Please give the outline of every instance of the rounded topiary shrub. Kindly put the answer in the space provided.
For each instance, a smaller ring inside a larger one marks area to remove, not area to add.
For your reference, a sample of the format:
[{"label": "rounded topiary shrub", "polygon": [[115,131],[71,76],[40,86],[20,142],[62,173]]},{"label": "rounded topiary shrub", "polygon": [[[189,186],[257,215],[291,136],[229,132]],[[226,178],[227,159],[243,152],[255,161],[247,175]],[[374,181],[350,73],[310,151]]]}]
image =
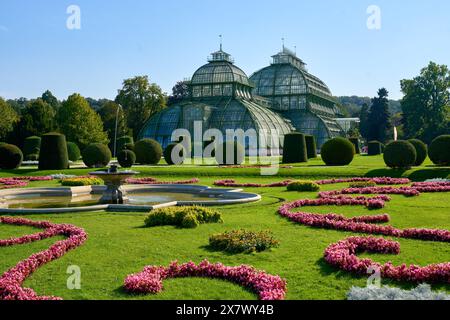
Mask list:
[{"label": "rounded topiary shrub", "polygon": [[83,150],[82,155],[83,161],[85,165],[91,168],[99,168],[106,167],[109,163],[111,159],[112,155],[110,149],[106,145],[99,143],[94,143],[89,145]]},{"label": "rounded topiary shrub", "polygon": [[443,165],[447,166],[450,165],[450,135],[442,135],[433,140],[431,144],[429,149],[428,154],[433,163],[437,165]]},{"label": "rounded topiary shrub", "polygon": [[416,153],[416,160],[414,165],[417,166],[421,166],[424,162],[427,157],[428,149],[426,144],[420,140],[416,139],[411,139],[407,141],[409,142],[415,147]]},{"label": "rounded topiary shrub", "polygon": [[38,161],[39,159],[39,154],[31,154],[27,155],[25,158],[24,156],[25,161]]},{"label": "rounded topiary shrub", "polygon": [[308,161],[307,149],[306,144],[305,135],[300,133],[291,133],[284,136],[283,154],[283,158],[282,162],[286,164],[287,163],[299,163]]},{"label": "rounded topiary shrub", "polygon": [[127,143],[123,145],[122,150],[129,150],[134,152],[135,147],[134,143]]},{"label": "rounded topiary shrub", "polygon": [[368,144],[368,155],[371,156],[380,155],[382,152],[382,146],[381,142],[377,141],[370,141]]},{"label": "rounded topiary shrub", "polygon": [[39,170],[59,170],[68,169],[69,167],[68,150],[65,136],[59,133],[49,133],[42,136],[41,145],[39,156]]},{"label": "rounded topiary shrub", "polygon": [[136,156],[136,162],[140,164],[154,164],[152,165],[158,164],[161,159],[163,151],[161,145],[156,141],[152,139],[144,139],[137,142],[134,147]]},{"label": "rounded topiary shrub", "polygon": [[287,186],[287,190],[290,191],[302,191],[307,192],[307,191],[311,192],[318,191],[320,190],[320,186],[316,183],[312,181],[294,181]]},{"label": "rounded topiary shrub", "polygon": [[129,136],[123,136],[117,139],[116,148],[117,153],[122,150],[126,149],[125,146],[129,144],[134,145],[134,141],[133,137]]},{"label": "rounded topiary shrub", "polygon": [[130,168],[135,164],[136,160],[136,156],[134,152],[130,150],[122,150],[118,153],[117,158],[117,159],[121,167],[126,168]]},{"label": "rounded topiary shrub", "polygon": [[9,170],[15,169],[19,167],[21,164],[23,160],[23,154],[22,152],[17,146],[4,143],[0,145],[0,169]]},{"label": "rounded topiary shrub", "polygon": [[39,154],[40,150],[41,140],[41,138],[36,136],[32,136],[27,138],[26,138],[24,142],[23,153],[25,158],[28,159],[28,156],[31,155]]},{"label": "rounded topiary shrub", "polygon": [[305,139],[307,151],[307,155],[308,159],[318,158],[317,157],[317,146],[315,137],[312,135],[305,135]]},{"label": "rounded topiary shrub", "polygon": [[219,165],[239,165],[243,163],[245,158],[245,150],[243,146],[239,143],[235,141],[228,141],[221,144],[215,146],[215,159]]},{"label": "rounded topiary shrub", "polygon": [[71,142],[67,142],[68,156],[70,161],[74,162],[78,161],[81,157],[81,152],[79,148],[76,143]]},{"label": "rounded topiary shrub", "polygon": [[393,168],[409,168],[415,164],[417,155],[416,151],[414,147],[411,143],[407,141],[400,140],[389,143],[385,148],[384,155],[384,160],[387,166]]},{"label": "rounded topiary shrub", "polygon": [[361,153],[360,149],[360,145],[359,138],[355,137],[351,137],[353,138],[349,138],[349,141],[354,145],[355,151],[356,154],[360,154]]},{"label": "rounded topiary shrub", "polygon": [[355,154],[354,145],[347,139],[340,137],[329,140],[322,147],[321,152],[321,156],[326,165],[331,166],[342,166],[350,164],[353,160]]},{"label": "rounded topiary shrub", "polygon": [[[186,155],[186,151],[183,145],[178,143],[172,143],[167,146],[164,151],[164,158],[168,165],[179,165],[183,163],[185,159]],[[175,158],[177,155],[178,159]]]}]

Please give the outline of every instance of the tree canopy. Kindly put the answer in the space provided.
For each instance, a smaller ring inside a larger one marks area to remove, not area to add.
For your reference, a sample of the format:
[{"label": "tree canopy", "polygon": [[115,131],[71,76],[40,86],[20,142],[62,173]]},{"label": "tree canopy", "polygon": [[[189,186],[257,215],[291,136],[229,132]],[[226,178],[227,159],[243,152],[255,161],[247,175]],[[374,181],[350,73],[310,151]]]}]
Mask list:
[{"label": "tree canopy", "polygon": [[113,101],[108,101],[102,105],[98,112],[101,117],[104,126],[104,130],[108,133],[108,137],[112,146],[114,144],[114,140],[116,128],[116,115],[118,120],[117,123],[117,136],[118,138],[125,135],[129,134],[129,127],[128,129],[124,111],[118,104]]},{"label": "tree canopy", "polygon": [[0,96],[0,141],[4,141],[10,132],[12,132],[14,128],[14,124],[19,120],[19,116],[15,110],[2,98]]},{"label": "tree canopy", "polygon": [[381,88],[378,92],[378,96],[373,98],[371,101],[372,103],[368,116],[368,140],[377,140],[381,142],[386,142],[388,139],[388,134],[391,128],[389,107],[388,92],[385,88]]}]

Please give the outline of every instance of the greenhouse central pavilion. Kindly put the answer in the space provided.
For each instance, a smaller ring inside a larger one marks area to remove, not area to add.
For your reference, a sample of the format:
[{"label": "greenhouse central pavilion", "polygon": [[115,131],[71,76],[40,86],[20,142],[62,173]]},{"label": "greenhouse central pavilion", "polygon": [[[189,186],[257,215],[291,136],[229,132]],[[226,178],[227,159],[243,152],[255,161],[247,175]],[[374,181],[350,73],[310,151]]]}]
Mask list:
[{"label": "greenhouse central pavilion", "polygon": [[170,105],[165,109],[149,119],[140,134],[140,138],[151,138],[156,140],[165,148],[171,141],[173,131],[177,129],[187,129],[194,138],[194,122],[201,121],[203,133],[209,129],[217,129],[221,131],[225,140],[226,129],[243,130],[255,129],[256,133],[278,138],[281,145],[285,134],[296,131],[315,136],[319,147],[328,139],[344,133],[335,120],[337,113],[335,102],[328,87],[319,79],[306,71],[305,64],[292,52],[285,48],[274,57],[271,65],[253,74],[249,79],[245,73],[235,65],[232,57],[221,49],[211,54],[207,64],[199,68],[188,83],[189,93],[187,97]]}]

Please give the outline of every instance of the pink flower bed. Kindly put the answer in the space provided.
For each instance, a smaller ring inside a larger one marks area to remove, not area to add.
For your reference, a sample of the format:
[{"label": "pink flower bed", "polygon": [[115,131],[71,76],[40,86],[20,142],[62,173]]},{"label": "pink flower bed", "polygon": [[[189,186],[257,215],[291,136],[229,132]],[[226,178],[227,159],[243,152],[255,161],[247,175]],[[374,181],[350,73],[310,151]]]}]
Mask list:
[{"label": "pink flower bed", "polygon": [[124,285],[125,290],[131,293],[144,294],[150,293],[155,294],[163,290],[163,280],[170,278],[191,277],[201,277],[223,279],[233,282],[248,288],[256,292],[261,300],[284,300],[286,292],[286,281],[278,276],[269,275],[263,271],[256,270],[252,267],[244,265],[235,267],[225,266],[219,263],[213,264],[206,260],[197,265],[192,262],[179,265],[176,261],[172,263],[168,267],[146,266],[141,273],[129,275],[125,280]]},{"label": "pink flower bed", "polygon": [[60,300],[61,298],[50,296],[39,296],[31,289],[22,287],[23,282],[34,272],[43,265],[61,257],[66,253],[83,244],[87,240],[87,235],[83,229],[67,224],[55,224],[48,222],[36,221],[20,218],[0,217],[0,223],[21,226],[28,226],[45,229],[45,231],[16,238],[0,240],[0,247],[16,245],[38,241],[60,235],[68,237],[67,239],[57,242],[48,249],[32,255],[28,258],[20,262],[14,267],[5,272],[0,278],[0,300]]},{"label": "pink flower bed", "polygon": [[294,181],[292,180],[287,180],[279,182],[268,184],[248,183],[237,183],[235,180],[231,179],[226,179],[224,180],[219,180],[214,182],[215,187],[216,186],[227,187],[285,187],[291,183]]},{"label": "pink flower bed", "polygon": [[194,184],[199,182],[199,179],[195,178],[189,179],[189,180],[169,181],[171,182],[163,181],[159,181],[154,178],[148,177],[146,178],[130,178],[126,180],[126,183],[130,184],[147,185],[154,185],[175,184]]},{"label": "pink flower bed", "polygon": [[380,270],[381,277],[388,278],[400,281],[406,281],[424,283],[424,282],[443,283],[450,283],[450,262],[429,265],[424,267],[413,265],[408,266],[404,264],[400,266],[393,266],[390,262],[383,264],[377,263],[368,258],[362,259],[357,257],[357,253],[364,252],[388,254],[400,254],[400,244],[395,241],[387,240],[382,238],[366,237],[351,237],[331,245],[325,250],[324,257],[329,264],[346,271],[361,274],[367,274],[368,267],[375,267]]},{"label": "pink flower bed", "polygon": [[52,180],[52,177],[48,176],[24,176],[20,177],[14,177],[0,178],[0,189],[6,189],[15,188],[26,187],[30,181],[47,181]]}]

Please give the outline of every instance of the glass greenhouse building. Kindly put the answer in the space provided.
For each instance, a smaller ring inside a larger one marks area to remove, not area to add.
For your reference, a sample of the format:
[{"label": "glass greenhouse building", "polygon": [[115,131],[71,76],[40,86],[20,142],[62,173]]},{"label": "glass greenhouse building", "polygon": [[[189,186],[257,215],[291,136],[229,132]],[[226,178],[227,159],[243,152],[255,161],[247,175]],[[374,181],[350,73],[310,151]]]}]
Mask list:
[{"label": "glass greenhouse building", "polygon": [[[226,141],[225,133],[229,129],[246,131],[252,128],[258,134],[268,137],[278,137],[281,146],[284,134],[297,131],[316,136],[319,146],[329,138],[342,134],[341,130],[334,120],[336,113],[335,103],[329,90],[324,83],[307,72],[302,61],[286,49],[274,57],[274,64],[257,72],[249,79],[245,73],[235,65],[230,55],[221,49],[211,54],[206,65],[199,68],[188,83],[189,93],[188,97],[172,104],[162,111],[149,119],[140,134],[140,138],[151,138],[157,140],[164,148],[172,142],[172,132],[176,129],[187,129],[194,138],[194,122],[201,121],[203,133],[209,129],[219,129]],[[246,149],[250,148],[246,140]]]}]

